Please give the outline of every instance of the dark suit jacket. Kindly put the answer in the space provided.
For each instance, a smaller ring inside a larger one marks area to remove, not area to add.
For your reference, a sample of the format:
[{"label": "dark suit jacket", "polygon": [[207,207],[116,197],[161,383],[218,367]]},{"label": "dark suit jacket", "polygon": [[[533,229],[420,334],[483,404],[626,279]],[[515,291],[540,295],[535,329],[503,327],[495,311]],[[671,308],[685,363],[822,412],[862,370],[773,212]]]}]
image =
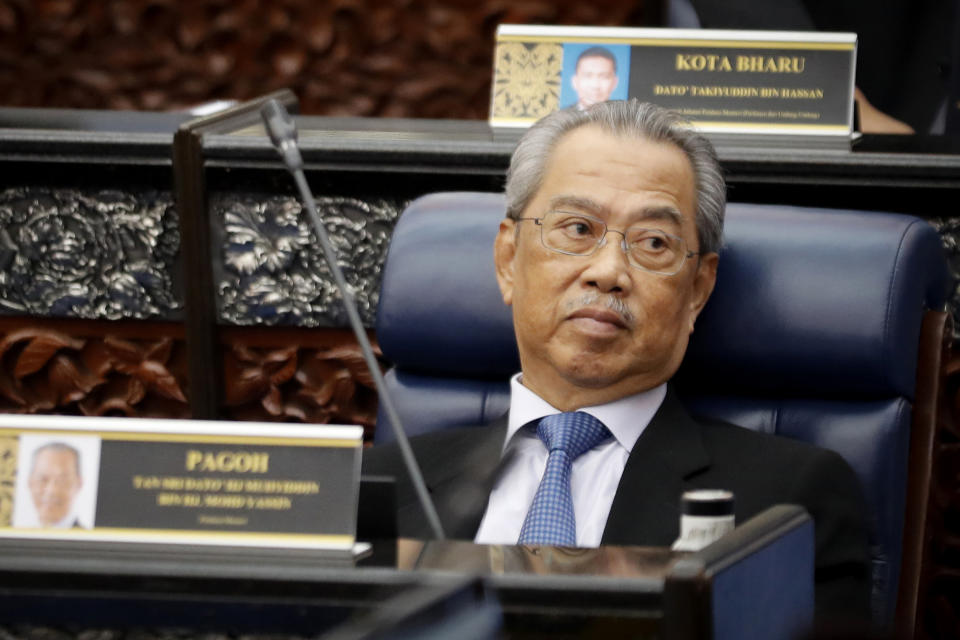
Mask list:
[{"label": "dark suit jacket", "polygon": [[[869,615],[870,560],[864,499],[855,475],[838,454],[785,438],[761,434],[721,422],[702,422],[691,419],[671,389],[658,411],[637,442],[628,459],[603,533],[603,544],[669,546],[679,535],[680,498],[683,491],[700,488],[719,488],[734,491],[736,522],[742,522],[774,504],[790,503],[804,506],[815,520],[817,601],[818,616],[833,611],[866,619]],[[412,438],[411,444],[447,535],[455,539],[474,539],[499,469],[507,424],[506,416],[486,426],[450,429]],[[398,481],[398,525],[401,536],[429,539],[431,533],[395,446],[371,448],[364,453],[363,474],[393,475]]]}]

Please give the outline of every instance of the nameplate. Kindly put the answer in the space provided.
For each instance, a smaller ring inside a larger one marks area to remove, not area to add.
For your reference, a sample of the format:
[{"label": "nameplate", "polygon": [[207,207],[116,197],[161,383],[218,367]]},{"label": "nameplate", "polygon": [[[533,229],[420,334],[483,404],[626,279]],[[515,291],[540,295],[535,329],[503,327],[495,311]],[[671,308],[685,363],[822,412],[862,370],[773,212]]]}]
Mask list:
[{"label": "nameplate", "polygon": [[561,108],[584,108],[598,101],[634,98],[678,111],[702,131],[720,133],[793,135],[850,136],[853,130],[853,104],[857,39],[854,33],[836,33],[530,26],[526,25],[501,25],[497,31],[490,117],[491,127],[528,127],[542,117]]},{"label": "nameplate", "polygon": [[0,537],[96,540],[122,542],[347,550],[354,546],[362,437],[360,426],[297,425],[267,423],[48,416],[0,415]]}]

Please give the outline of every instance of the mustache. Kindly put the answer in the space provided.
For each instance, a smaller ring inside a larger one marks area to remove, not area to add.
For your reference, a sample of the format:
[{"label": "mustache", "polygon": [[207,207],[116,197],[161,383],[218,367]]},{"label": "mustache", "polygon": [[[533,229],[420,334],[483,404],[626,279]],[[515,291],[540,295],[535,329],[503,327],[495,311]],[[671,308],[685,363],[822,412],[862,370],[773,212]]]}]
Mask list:
[{"label": "mustache", "polygon": [[635,318],[625,302],[617,297],[609,295],[605,295],[595,292],[588,292],[575,299],[568,301],[565,305],[565,310],[568,315],[579,309],[590,307],[602,307],[617,314],[628,328],[633,328],[635,324]]}]

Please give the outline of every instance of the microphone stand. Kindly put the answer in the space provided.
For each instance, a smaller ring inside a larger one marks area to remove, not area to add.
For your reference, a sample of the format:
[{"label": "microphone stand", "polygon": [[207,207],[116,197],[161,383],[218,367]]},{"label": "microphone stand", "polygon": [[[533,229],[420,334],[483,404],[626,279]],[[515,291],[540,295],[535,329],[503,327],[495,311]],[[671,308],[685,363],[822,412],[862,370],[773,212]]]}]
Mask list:
[{"label": "microphone stand", "polygon": [[445,537],[438,515],[431,499],[394,405],[358,313],[353,294],[337,262],[337,255],[316,209],[316,205],[305,176],[303,159],[298,146],[296,125],[286,109],[276,100],[270,100],[261,108],[261,115],[272,142],[295,181],[323,251],[326,260],[342,298],[352,329],[360,346],[368,368],[373,377],[380,401],[383,405],[394,432],[396,440],[419,501],[424,511],[435,538],[443,541]]}]

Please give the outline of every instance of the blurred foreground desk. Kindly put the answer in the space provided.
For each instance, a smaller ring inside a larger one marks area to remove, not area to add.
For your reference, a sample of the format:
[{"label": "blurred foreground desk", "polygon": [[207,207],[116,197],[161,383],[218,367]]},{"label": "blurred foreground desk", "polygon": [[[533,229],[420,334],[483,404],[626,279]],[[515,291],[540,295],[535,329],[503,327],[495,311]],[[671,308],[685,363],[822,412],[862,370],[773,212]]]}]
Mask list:
[{"label": "blurred foreground desk", "polygon": [[41,545],[3,540],[0,546],[0,626],[20,637],[35,636],[36,627],[54,628],[58,637],[90,637],[90,630],[110,630],[109,637],[164,638],[192,637],[212,631],[230,636],[257,634],[317,635],[328,631],[335,638],[418,637],[441,626],[460,640],[483,637],[792,638],[809,623],[813,608],[813,523],[800,507],[777,506],[746,523],[721,540],[696,554],[674,554],[665,549],[613,547],[596,550],[487,546],[458,542],[426,543],[400,540],[396,547],[399,567],[330,567],[304,551],[228,552],[193,548],[187,557],[161,545],[150,550],[77,544]]}]

